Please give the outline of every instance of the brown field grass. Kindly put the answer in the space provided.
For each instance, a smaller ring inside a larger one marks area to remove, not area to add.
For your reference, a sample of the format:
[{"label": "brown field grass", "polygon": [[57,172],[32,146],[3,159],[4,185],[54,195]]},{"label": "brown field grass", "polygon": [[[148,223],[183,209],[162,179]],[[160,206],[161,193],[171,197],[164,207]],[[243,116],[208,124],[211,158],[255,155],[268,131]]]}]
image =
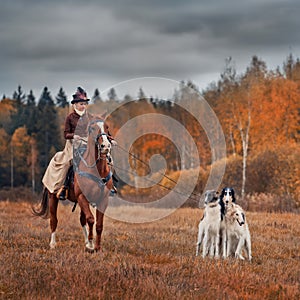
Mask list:
[{"label": "brown field grass", "polygon": [[160,221],[144,224],[129,224],[105,218],[102,242],[103,252],[91,254],[85,252],[83,238],[79,222],[79,208],[72,214],[70,206],[59,205],[59,225],[57,233],[58,247],[54,250],[49,250],[50,229],[48,220],[32,217],[29,203],[14,203],[5,201],[0,203],[0,240],[1,244],[0,285],[0,299],[7,299],[300,299],[300,215],[287,213],[281,214],[248,212],[247,216],[252,237],[253,259],[252,263],[230,259],[226,260],[195,257],[195,245],[197,237],[197,226],[202,213],[199,209],[182,208]]}]

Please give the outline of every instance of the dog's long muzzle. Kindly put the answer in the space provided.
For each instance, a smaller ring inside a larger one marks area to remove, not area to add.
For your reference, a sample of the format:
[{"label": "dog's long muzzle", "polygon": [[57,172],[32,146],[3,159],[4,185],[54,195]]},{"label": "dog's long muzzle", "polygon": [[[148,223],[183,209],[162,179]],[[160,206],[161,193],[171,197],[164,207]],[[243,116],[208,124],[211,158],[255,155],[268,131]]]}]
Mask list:
[{"label": "dog's long muzzle", "polygon": [[245,222],[244,221],[240,222],[241,221],[237,220],[238,224],[241,226],[245,224]]}]

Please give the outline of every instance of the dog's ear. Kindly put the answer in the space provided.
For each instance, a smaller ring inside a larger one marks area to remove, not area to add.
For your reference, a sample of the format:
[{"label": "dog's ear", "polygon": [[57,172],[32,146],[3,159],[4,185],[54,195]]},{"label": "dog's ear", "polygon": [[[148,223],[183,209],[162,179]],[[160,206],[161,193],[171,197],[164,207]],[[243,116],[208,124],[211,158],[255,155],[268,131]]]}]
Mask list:
[{"label": "dog's ear", "polygon": [[220,197],[218,201],[221,207],[221,209],[225,211],[225,203],[224,202]]},{"label": "dog's ear", "polygon": [[220,199],[222,200],[224,198],[225,188],[223,188],[221,192]]},{"label": "dog's ear", "polygon": [[232,197],[232,201],[235,203],[236,202],[235,193],[234,189],[232,188],[231,187]]},{"label": "dog's ear", "polygon": [[245,224],[245,214],[242,212],[241,214],[244,222]]}]

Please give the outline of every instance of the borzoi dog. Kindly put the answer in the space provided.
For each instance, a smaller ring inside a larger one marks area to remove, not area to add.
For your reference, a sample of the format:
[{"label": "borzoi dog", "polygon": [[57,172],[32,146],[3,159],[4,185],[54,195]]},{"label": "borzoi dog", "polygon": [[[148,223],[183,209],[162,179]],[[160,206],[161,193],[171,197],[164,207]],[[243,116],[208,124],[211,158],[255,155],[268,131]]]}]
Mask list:
[{"label": "borzoi dog", "polygon": [[222,189],[220,196],[220,202],[221,206],[224,205],[224,209],[225,207],[232,203],[236,203],[235,192],[233,188],[229,187],[226,187]]},{"label": "borzoi dog", "polygon": [[203,241],[203,250],[202,254],[203,258],[209,253],[211,257],[214,256],[219,258],[219,246],[221,218],[221,208],[217,194],[217,192],[213,190],[210,190],[205,193],[205,208],[203,217],[199,223],[198,235],[198,239],[196,247],[196,256],[198,256],[200,247]]},{"label": "borzoi dog", "polygon": [[249,260],[251,261],[252,257],[251,250],[251,240],[250,233],[243,209],[239,205],[232,203],[226,208],[225,221],[227,241],[227,248],[226,257],[227,257],[234,253],[235,257],[244,260],[244,258],[242,255],[242,250],[245,249]]},{"label": "borzoi dog", "polygon": [[234,189],[230,187],[226,187],[222,189],[220,196],[219,201],[221,208],[221,219],[220,234],[221,240],[220,245],[222,245],[222,254],[223,258],[227,258],[227,236],[225,218],[227,207],[236,202],[235,193]]}]

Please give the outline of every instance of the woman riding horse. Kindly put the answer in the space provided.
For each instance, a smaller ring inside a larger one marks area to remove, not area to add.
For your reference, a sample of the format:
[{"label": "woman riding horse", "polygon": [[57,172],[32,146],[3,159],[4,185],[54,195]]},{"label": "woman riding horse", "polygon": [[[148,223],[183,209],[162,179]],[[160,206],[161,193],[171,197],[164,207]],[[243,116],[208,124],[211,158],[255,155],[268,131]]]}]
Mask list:
[{"label": "woman riding horse", "polygon": [[[70,104],[73,104],[73,112],[68,115],[65,121],[65,126],[64,135],[66,142],[64,150],[56,153],[51,160],[42,180],[44,186],[48,189],[50,193],[57,193],[58,198],[61,200],[65,200],[68,187],[68,171],[72,165],[73,153],[73,141],[79,140],[87,137],[87,128],[88,124],[93,117],[86,109],[89,99],[87,97],[87,93],[80,87],[78,87],[77,92],[73,95],[73,99]],[[108,137],[112,145],[116,143],[109,133]]]},{"label": "woman riding horse", "polygon": [[[74,110],[67,118],[65,124],[65,131],[66,145],[63,151],[57,153],[52,159],[43,178],[43,182],[45,186],[42,202],[39,209],[33,209],[33,213],[38,216],[47,217],[50,210],[50,218],[51,236],[50,247],[54,248],[56,244],[55,233],[57,225],[57,209],[59,198],[64,198],[60,195],[57,195],[57,191],[63,183],[70,167],[73,156],[73,149],[72,142],[81,141],[87,142],[85,153],[79,155],[79,160],[77,160],[76,171],[74,178],[74,184],[70,190],[68,197],[69,200],[79,204],[81,211],[80,220],[83,230],[85,236],[86,248],[91,251],[100,249],[100,242],[103,225],[103,217],[108,201],[108,196],[113,186],[111,172],[107,157],[110,152],[112,138],[107,131],[107,127],[102,120],[96,119],[86,111],[86,105],[88,101],[86,93],[82,88],[78,88],[77,92],[73,96],[72,104],[74,105]],[[90,204],[97,204],[96,217],[96,231],[97,233],[96,246],[93,245],[93,230],[94,218],[90,208]],[[89,234],[87,231],[86,222],[89,226]],[[61,192],[67,191],[65,185]]]}]

